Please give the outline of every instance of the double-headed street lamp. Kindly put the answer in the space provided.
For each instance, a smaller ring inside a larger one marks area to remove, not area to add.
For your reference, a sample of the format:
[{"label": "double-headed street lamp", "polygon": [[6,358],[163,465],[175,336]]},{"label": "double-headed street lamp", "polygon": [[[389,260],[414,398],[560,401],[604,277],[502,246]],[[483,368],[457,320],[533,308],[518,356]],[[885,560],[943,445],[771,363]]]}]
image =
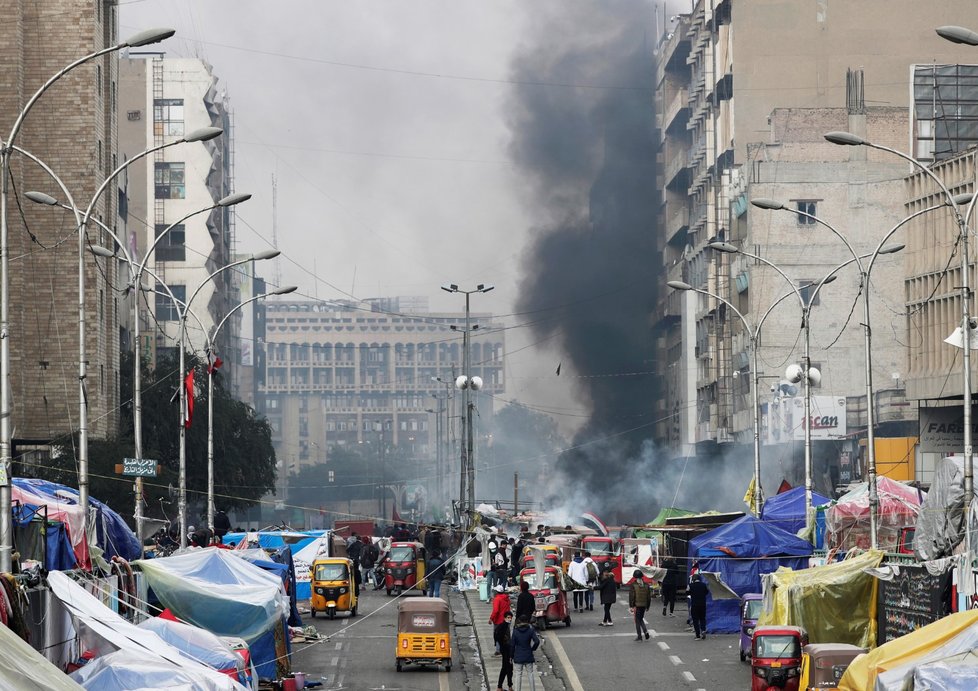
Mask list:
[{"label": "double-headed street lamp", "polygon": [[213,374],[215,367],[212,363],[210,358],[220,330],[232,315],[247,305],[270,296],[279,296],[294,292],[299,288],[296,286],[287,286],[276,290],[254,296],[240,303],[228,312],[208,336],[205,350],[208,361],[208,415],[207,448],[208,489],[207,494],[207,526],[213,533],[214,527],[215,504],[214,499],[214,452],[213,403]]},{"label": "double-headed street lamp", "polygon": [[[457,284],[448,284],[440,287],[447,292],[465,294],[465,324],[463,332],[463,372],[456,380],[456,387],[462,390],[465,413],[463,420],[464,429],[463,433],[465,441],[462,445],[461,458],[461,472],[459,501],[469,512],[475,508],[475,495],[474,488],[475,482],[473,414],[470,391],[482,388],[482,378],[470,376],[470,333],[479,327],[470,325],[470,296],[475,293],[486,293],[494,289],[493,285],[479,284],[472,290],[461,290]],[[458,327],[452,324],[451,329],[457,331]]]},{"label": "double-headed street lamp", "polygon": [[178,340],[179,362],[179,492],[178,506],[180,531],[180,547],[187,547],[186,497],[186,436],[187,414],[187,392],[184,380],[185,358],[184,343],[186,331],[186,317],[194,300],[203,288],[218,275],[237,266],[253,261],[272,259],[280,254],[280,250],[267,250],[246,258],[232,262],[214,271],[200,284],[186,301],[185,306],[180,316],[180,328]]},{"label": "double-headed street lamp", "polygon": [[10,157],[15,148],[15,142],[26,116],[37,101],[51,86],[68,73],[83,64],[104,55],[131,47],[139,47],[157,43],[170,37],[176,32],[172,29],[151,29],[136,34],[116,45],[93,52],[74,61],[54,74],[33,94],[20,111],[7,137],[0,145],[0,572],[11,571],[12,537],[11,494],[11,462],[12,432],[9,383],[10,378],[9,323],[9,231],[7,209],[8,189],[10,173]]},{"label": "double-headed street lamp", "polygon": [[[970,508],[974,491],[973,478],[973,455],[971,420],[971,324],[970,309],[971,293],[969,275],[970,271],[969,236],[967,221],[974,209],[975,197],[973,193],[954,195],[935,173],[922,163],[906,153],[870,141],[848,132],[829,132],[823,136],[830,143],[847,146],[865,146],[888,152],[905,160],[935,182],[945,198],[945,202],[916,212],[901,221],[889,231],[881,243],[906,222],[926,212],[947,206],[952,210],[958,229],[962,255],[961,262],[961,277],[962,314],[961,323],[963,352],[962,356],[964,461],[964,495],[966,499],[966,509]],[[866,334],[867,386],[867,409],[869,413],[867,438],[869,467],[872,545],[875,549],[878,545],[876,530],[878,507],[872,411],[872,378],[869,317],[868,274],[867,270],[864,303],[864,314]],[[966,213],[962,214],[960,208],[967,205]],[[830,227],[820,219],[812,217],[816,221]]]}]

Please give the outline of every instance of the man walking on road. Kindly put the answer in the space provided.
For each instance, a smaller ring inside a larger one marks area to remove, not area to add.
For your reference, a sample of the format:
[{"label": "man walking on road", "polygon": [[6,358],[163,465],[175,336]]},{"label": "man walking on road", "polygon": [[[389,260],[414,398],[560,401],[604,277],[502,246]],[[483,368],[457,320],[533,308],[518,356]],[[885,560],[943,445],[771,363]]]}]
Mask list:
[{"label": "man walking on road", "polygon": [[650,638],[644,619],[645,613],[651,602],[651,591],[649,585],[645,582],[643,574],[641,570],[636,569],[633,574],[633,580],[630,585],[629,600],[629,604],[630,612],[633,612],[637,635],[635,640],[642,641],[643,633],[646,640]]},{"label": "man walking on road", "polygon": [[600,579],[598,589],[600,597],[600,602],[604,609],[604,616],[602,621],[598,625],[605,626],[612,626],[611,607],[615,602],[617,598],[617,585],[612,571],[608,570],[603,572]]},{"label": "man walking on road", "polygon": [[535,659],[533,653],[540,645],[540,640],[535,630],[529,623],[529,619],[524,617],[518,620],[511,636],[511,648],[513,663],[520,666],[519,679],[519,689],[522,691],[522,683],[524,674],[529,673],[531,691],[535,691]]},{"label": "man walking on road", "polygon": [[436,550],[431,553],[426,566],[426,577],[428,593],[431,597],[440,597],[441,584],[444,578],[445,562],[441,557],[440,551]]},{"label": "man walking on road", "polygon": [[689,586],[690,608],[690,613],[694,628],[695,636],[696,640],[704,640],[706,637],[706,601],[708,592],[708,586],[703,580],[703,576],[698,573],[693,575],[692,580]]},{"label": "man walking on road", "polygon": [[668,557],[662,561],[661,566],[665,570],[665,574],[661,582],[662,597],[663,605],[662,615],[667,617],[667,608],[669,616],[675,616],[674,612],[678,582],[679,577],[677,564],[672,557]]},{"label": "man walking on road", "polygon": [[535,600],[533,596],[529,591],[529,583],[526,581],[520,581],[520,593],[517,599],[515,617],[517,621],[525,616],[529,622],[535,613]]},{"label": "man walking on road", "polygon": [[570,578],[578,585],[574,587],[573,594],[573,607],[575,612],[583,612],[586,605],[585,595],[586,589],[584,587],[588,580],[587,569],[581,552],[576,552],[573,559],[568,566],[567,573]]},{"label": "man walking on road", "polygon": [[597,564],[593,560],[590,552],[585,552],[583,562],[585,566],[587,574],[587,584],[588,588],[585,592],[585,609],[593,612],[594,590],[598,584],[599,574]]}]

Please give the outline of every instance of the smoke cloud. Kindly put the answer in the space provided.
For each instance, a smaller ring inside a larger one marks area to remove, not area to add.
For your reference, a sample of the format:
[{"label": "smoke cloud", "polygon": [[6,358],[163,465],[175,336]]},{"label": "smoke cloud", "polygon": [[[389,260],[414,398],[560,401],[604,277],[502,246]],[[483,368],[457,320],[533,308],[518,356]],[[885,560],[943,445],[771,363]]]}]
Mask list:
[{"label": "smoke cloud", "polygon": [[[532,4],[534,26],[543,27],[514,59],[511,78],[518,82],[510,103],[511,155],[526,178],[527,203],[540,219],[523,262],[519,310],[536,314],[535,337],[556,339],[564,355],[564,374],[577,377],[580,396],[590,408],[590,418],[557,462],[559,475],[551,508],[572,520],[584,510],[593,510],[610,522],[648,522],[662,506],[675,503],[696,509],[704,502],[687,475],[707,471],[699,461],[664,463],[652,444],[657,369],[650,319],[663,278],[657,247],[656,211],[660,202],[656,181],[653,32],[655,12],[651,3],[637,0],[605,0],[598,2]],[[730,498],[712,497],[707,508],[732,503]],[[714,468],[734,471],[736,464],[719,464]]]}]

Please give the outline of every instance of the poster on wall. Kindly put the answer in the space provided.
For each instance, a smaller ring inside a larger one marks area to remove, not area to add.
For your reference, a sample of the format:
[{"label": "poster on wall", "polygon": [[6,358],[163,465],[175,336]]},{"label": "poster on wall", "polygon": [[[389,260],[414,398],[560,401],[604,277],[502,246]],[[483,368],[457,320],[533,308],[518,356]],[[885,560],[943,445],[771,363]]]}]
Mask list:
[{"label": "poster on wall", "polygon": [[[963,406],[955,406],[937,407],[919,406],[919,442],[921,452],[941,453],[945,455],[964,452],[964,414]],[[978,438],[978,420],[975,416],[978,408],[972,406],[972,430],[973,438]]]}]

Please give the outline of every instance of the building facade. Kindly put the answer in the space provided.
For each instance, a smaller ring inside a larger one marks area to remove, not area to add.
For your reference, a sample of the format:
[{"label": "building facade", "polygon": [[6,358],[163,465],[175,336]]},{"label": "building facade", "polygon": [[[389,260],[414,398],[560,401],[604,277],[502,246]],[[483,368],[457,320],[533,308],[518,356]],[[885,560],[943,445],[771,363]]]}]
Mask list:
[{"label": "building facade", "polygon": [[[131,251],[140,261],[160,237],[146,265],[158,277],[144,276],[143,282],[152,285],[156,279],[168,286],[178,301],[190,301],[191,317],[187,319],[185,350],[203,357],[209,334],[240,301],[240,283],[246,275],[246,269],[233,269],[208,277],[232,261],[234,241],[234,208],[214,207],[216,202],[233,192],[232,127],[229,101],[207,63],[197,59],[173,59],[160,53],[130,54],[120,62],[123,102],[119,107],[121,155],[131,157],[151,147],[170,142],[203,127],[220,127],[225,134],[206,142],[179,144],[159,151],[132,166],[128,188],[129,226],[135,239]],[[179,311],[159,284],[141,325],[141,351],[152,363],[176,356],[180,328]],[[240,359],[237,334],[241,324],[239,315],[228,320],[217,337],[217,348],[227,365],[226,374],[235,386],[235,366]]]},{"label": "building facade", "polygon": [[[265,306],[265,337],[259,348],[263,372],[258,374],[258,409],[270,422],[280,469],[279,499],[287,498],[289,478],[304,467],[329,462],[331,448],[350,447],[366,450],[379,443],[416,462],[416,483],[425,486],[429,497],[453,498],[458,484],[458,451],[447,442],[456,437],[462,407],[447,399],[456,377],[463,373],[462,335],[451,328],[464,329],[465,314],[428,312],[425,300],[392,298],[358,302],[269,301]],[[495,397],[504,391],[504,330],[489,314],[471,314],[472,323],[480,325],[470,340],[470,375],[483,378],[484,389],[473,393],[476,414],[474,429],[490,429]]]},{"label": "building facade", "polygon": [[[706,247],[711,241],[731,241],[735,227],[738,243],[757,242],[753,226],[759,214],[747,210],[747,185],[753,181],[777,182],[775,178],[756,177],[754,167],[784,170],[800,166],[808,155],[800,141],[791,156],[801,157],[768,165],[754,157],[772,155],[776,150],[752,145],[771,141],[771,112],[802,113],[796,109],[845,109],[849,68],[860,67],[865,75],[866,101],[909,110],[914,65],[924,58],[948,64],[962,58],[962,50],[937,36],[934,27],[970,14],[967,0],[948,0],[937,14],[932,6],[905,0],[872,0],[855,4],[838,1],[698,0],[689,12],[673,16],[659,45],[656,96],[663,194],[658,224],[663,280],[680,280],[746,306],[753,320],[761,303],[738,292],[738,275],[747,270],[740,261]],[[656,441],[671,456],[715,453],[718,444],[734,443],[743,438],[743,339],[737,318],[720,302],[686,292],[665,291],[653,316],[660,373],[666,394],[658,406]],[[814,278],[831,260],[825,255],[809,265],[786,249],[762,242],[756,249],[770,250],[772,262],[789,261],[795,282]],[[787,118],[777,135],[787,142],[812,126],[804,119]],[[812,150],[810,176],[822,162],[841,163],[845,152],[830,152]],[[875,228],[883,227],[894,212],[869,218],[875,200],[866,207],[865,218]],[[904,150],[910,140],[910,124],[888,139]],[[859,200],[840,197],[832,208],[842,213]],[[789,215],[777,222],[764,214],[761,224],[794,223]],[[879,16],[900,15],[900,22],[879,22]],[[791,195],[804,202],[801,191],[777,190]],[[853,380],[849,394],[859,395],[859,383]],[[748,289],[757,294],[756,280],[748,278]],[[844,246],[831,255],[845,261]],[[883,377],[907,370],[895,367]],[[870,154],[870,162],[885,160]]]},{"label": "building facade", "polygon": [[[114,290],[117,268],[113,262],[93,261],[90,255],[80,259],[74,216],[70,212],[33,205],[24,198],[24,192],[37,189],[65,202],[66,196],[46,172],[17,153],[12,158],[8,206],[10,269],[9,315],[10,383],[15,458],[33,446],[41,449],[51,442],[66,443],[78,425],[79,313],[78,279],[81,260],[85,273],[88,433],[96,438],[116,432],[119,418],[119,304],[122,299]],[[112,53],[77,67],[46,91],[27,116],[14,143],[46,163],[65,183],[76,205],[85,208],[116,164],[118,56]],[[53,0],[40,6],[25,0],[4,0],[0,5],[4,20],[0,35],[0,81],[5,96],[0,104],[0,129],[5,140],[29,98],[48,79],[79,58],[118,43],[117,7],[108,0]],[[117,194],[112,186],[94,205],[94,218],[111,226],[118,220]],[[93,243],[112,248],[112,241],[96,227],[90,227],[87,239]],[[57,17],[57,40],[52,40],[51,14]]]}]

